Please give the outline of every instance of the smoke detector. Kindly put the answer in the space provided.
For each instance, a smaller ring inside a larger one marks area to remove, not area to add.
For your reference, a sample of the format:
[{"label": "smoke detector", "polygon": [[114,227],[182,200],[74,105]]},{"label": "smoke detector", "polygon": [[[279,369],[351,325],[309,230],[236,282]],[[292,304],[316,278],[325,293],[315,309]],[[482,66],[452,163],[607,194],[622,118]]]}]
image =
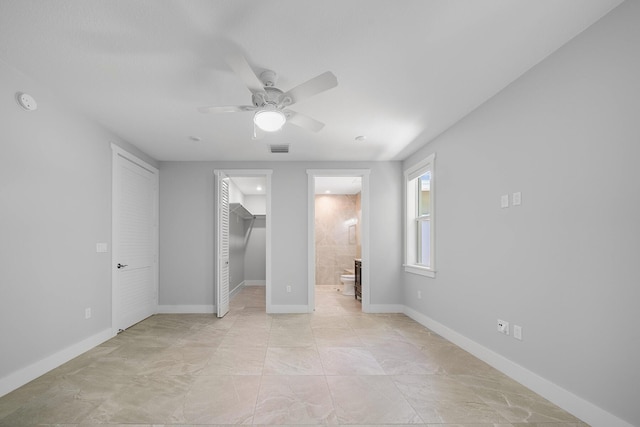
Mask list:
[{"label": "smoke detector", "polygon": [[25,93],[19,92],[17,93],[16,94],[16,99],[19,105],[24,109],[28,111],[32,111],[37,109],[37,103],[33,97]]}]

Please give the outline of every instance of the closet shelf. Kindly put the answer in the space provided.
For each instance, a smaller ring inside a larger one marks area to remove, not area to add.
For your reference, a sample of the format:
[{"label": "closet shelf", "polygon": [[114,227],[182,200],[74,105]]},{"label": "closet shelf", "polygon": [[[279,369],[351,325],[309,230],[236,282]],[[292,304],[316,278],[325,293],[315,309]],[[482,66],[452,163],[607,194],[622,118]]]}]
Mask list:
[{"label": "closet shelf", "polygon": [[254,218],[254,215],[245,208],[242,204],[238,203],[230,203],[229,205],[229,209],[230,213],[234,213],[238,215],[240,218],[245,219],[250,219]]}]

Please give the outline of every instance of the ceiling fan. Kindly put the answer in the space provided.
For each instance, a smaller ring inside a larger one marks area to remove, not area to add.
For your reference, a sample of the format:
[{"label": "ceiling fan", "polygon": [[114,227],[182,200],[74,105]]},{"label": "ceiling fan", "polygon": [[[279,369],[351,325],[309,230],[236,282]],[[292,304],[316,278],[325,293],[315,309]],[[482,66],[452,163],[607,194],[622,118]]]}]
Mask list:
[{"label": "ceiling fan", "polygon": [[286,122],[314,132],[318,132],[324,127],[324,123],[302,114],[289,109],[291,105],[337,86],[338,82],[336,76],[328,71],[297,86],[285,92],[275,87],[277,75],[274,71],[266,70],[257,75],[242,55],[234,55],[226,58],[229,65],[246,85],[252,94],[252,105],[230,106],[207,106],[199,107],[198,111],[205,113],[217,113],[254,112],[254,140],[260,136],[259,131],[273,132],[281,129]]}]

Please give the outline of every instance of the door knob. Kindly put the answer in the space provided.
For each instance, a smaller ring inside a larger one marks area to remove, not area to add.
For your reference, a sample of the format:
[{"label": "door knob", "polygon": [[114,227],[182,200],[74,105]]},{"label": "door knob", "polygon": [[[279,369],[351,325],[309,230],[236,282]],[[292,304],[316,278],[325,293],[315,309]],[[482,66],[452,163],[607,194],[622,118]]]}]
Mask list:
[{"label": "door knob", "polygon": [[128,266],[120,263],[118,263],[117,266],[118,269],[120,269]]}]

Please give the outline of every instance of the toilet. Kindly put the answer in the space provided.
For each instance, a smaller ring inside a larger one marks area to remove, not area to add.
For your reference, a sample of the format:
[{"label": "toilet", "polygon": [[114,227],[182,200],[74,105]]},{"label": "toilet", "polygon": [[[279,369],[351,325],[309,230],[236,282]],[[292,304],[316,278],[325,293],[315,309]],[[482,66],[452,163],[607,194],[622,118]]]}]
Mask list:
[{"label": "toilet", "polygon": [[344,287],[342,292],[344,294],[342,295],[353,296],[355,295],[355,275],[353,274],[344,274],[340,276],[340,281],[343,283]]}]

